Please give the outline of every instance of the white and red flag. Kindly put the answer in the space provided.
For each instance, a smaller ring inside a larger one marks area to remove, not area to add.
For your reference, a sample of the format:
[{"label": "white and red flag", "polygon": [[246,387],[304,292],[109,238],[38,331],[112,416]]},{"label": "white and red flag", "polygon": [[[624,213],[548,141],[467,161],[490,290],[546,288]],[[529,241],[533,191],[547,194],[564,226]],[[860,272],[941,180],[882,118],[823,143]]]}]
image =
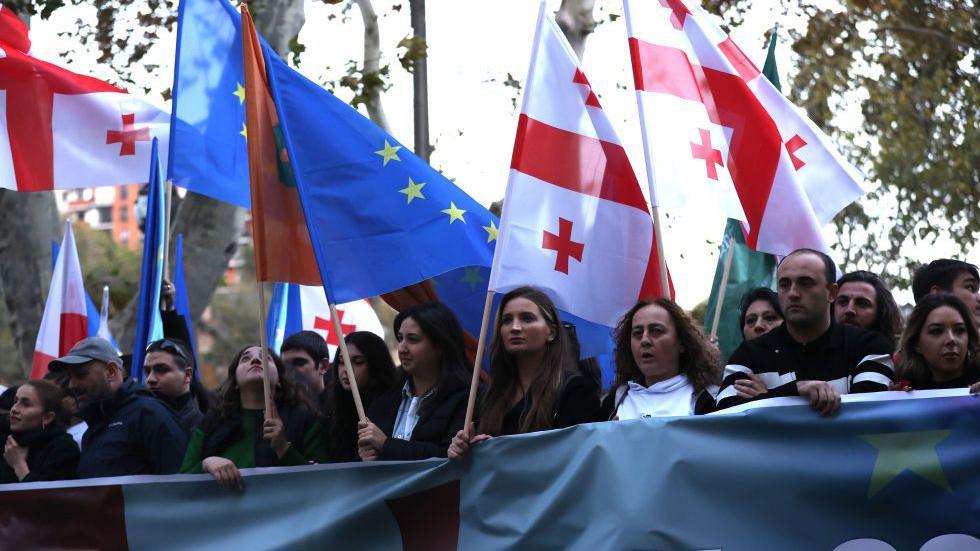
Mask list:
[{"label": "white and red flag", "polygon": [[667,208],[720,204],[723,214],[746,222],[748,245],[756,250],[782,255],[801,247],[827,250],[820,231],[839,211],[865,193],[861,175],[837,153],[827,137],[775,89],[740,49],[696,2],[679,0],[624,0],[630,51],[643,131],[652,203]]},{"label": "white and red flag", "polygon": [[77,74],[31,56],[27,26],[11,11],[0,5],[0,187],[22,191],[37,191],[128,184],[146,181],[152,138],[159,138],[161,159],[166,159],[170,117],[168,113],[149,103],[99,79]]},{"label": "white and red flag", "polygon": [[88,323],[86,297],[80,264],[70,221],[66,220],[65,231],[54,268],[44,311],[38,333],[32,364],[31,379],[41,378],[48,372],[48,363],[66,354],[74,344],[88,336]]},{"label": "white and red flag", "polygon": [[553,19],[544,15],[542,3],[531,58],[489,286],[492,291],[505,292],[522,285],[534,285],[549,294],[559,309],[600,325],[611,326],[641,297],[663,295],[651,215],[629,160],[573,52]]}]

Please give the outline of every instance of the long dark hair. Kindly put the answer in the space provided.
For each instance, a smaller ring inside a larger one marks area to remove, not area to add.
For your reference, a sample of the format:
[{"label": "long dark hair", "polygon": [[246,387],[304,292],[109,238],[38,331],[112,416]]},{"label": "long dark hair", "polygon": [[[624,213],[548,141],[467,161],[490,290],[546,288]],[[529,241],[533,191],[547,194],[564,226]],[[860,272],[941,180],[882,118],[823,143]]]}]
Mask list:
[{"label": "long dark hair", "polygon": [[[400,329],[403,322],[409,318],[413,319],[419,326],[424,334],[440,352],[440,367],[434,394],[431,400],[424,401],[419,410],[424,411],[430,403],[439,403],[446,394],[468,386],[470,381],[471,371],[465,352],[463,330],[455,314],[442,302],[429,302],[411,306],[403,310],[395,317],[393,325],[396,336],[401,334]],[[407,375],[399,368],[403,380]]]},{"label": "long dark hair", "polygon": [[900,351],[901,363],[898,370],[899,377],[914,383],[931,380],[932,376],[931,370],[922,354],[918,351],[919,337],[929,315],[932,311],[943,306],[952,307],[958,312],[967,328],[968,343],[964,371],[980,371],[980,334],[970,312],[962,300],[954,295],[945,293],[935,293],[920,298],[908,319],[908,323],[902,336]]},{"label": "long dark hair", "polygon": [[[845,283],[854,282],[866,283],[872,286],[875,292],[876,314],[875,326],[871,329],[886,337],[894,350],[902,331],[902,314],[892,294],[883,281],[877,274],[863,270],[858,270],[846,274],[837,281],[838,287],[842,287]],[[832,313],[835,306],[832,304]]]},{"label": "long dark hair", "polygon": [[[242,407],[240,389],[235,375],[240,360],[247,350],[257,345],[249,345],[241,349],[234,357],[227,369],[227,378],[217,391],[217,399],[200,425],[205,435],[202,451],[203,457],[218,454],[242,437],[241,418]],[[305,394],[285,374],[285,367],[278,355],[266,347],[266,352],[272,360],[278,373],[278,384],[274,390],[274,397],[277,408],[300,408],[311,412],[316,411]]]},{"label": "long dark hair", "polygon": [[[332,399],[329,404],[327,413],[329,428],[329,460],[334,461],[349,460],[356,456],[356,436],[358,419],[352,393],[341,386],[339,378],[340,369],[346,369],[338,349],[328,382]],[[358,331],[345,336],[345,342],[349,345],[354,345],[364,357],[367,365],[367,383],[358,389],[365,410],[373,400],[396,385],[397,375],[395,366],[384,340],[372,332]]]},{"label": "long dark hair", "polygon": [[686,375],[696,395],[710,386],[719,384],[721,379],[721,366],[711,347],[706,342],[700,330],[682,308],[668,298],[641,300],[628,311],[619,323],[614,333],[616,344],[615,356],[616,374],[611,389],[613,396],[619,387],[627,385],[631,380],[643,384],[645,379],[633,356],[631,345],[632,323],[633,318],[640,309],[650,305],[656,305],[666,310],[673,322],[683,351],[680,353],[678,371]]},{"label": "long dark hair", "polygon": [[52,412],[55,416],[53,424],[64,425],[69,420],[63,404],[63,400],[64,394],[60,386],[50,380],[38,379],[36,380],[29,380],[19,387],[29,386],[34,389],[42,408],[42,413]]},{"label": "long dark hair", "polygon": [[494,323],[494,335],[491,347],[491,370],[492,376],[489,388],[481,402],[479,425],[479,432],[492,435],[499,435],[502,429],[503,421],[520,386],[518,369],[513,357],[504,348],[502,330],[503,312],[507,304],[514,299],[523,298],[533,302],[539,309],[542,316],[554,332],[554,339],[547,343],[542,364],[529,388],[524,390],[528,406],[522,414],[518,427],[522,433],[551,429],[554,416],[554,410],[561,382],[571,376],[574,370],[564,331],[557,310],[552,301],[546,294],[531,287],[524,286],[510,291],[502,297]]}]

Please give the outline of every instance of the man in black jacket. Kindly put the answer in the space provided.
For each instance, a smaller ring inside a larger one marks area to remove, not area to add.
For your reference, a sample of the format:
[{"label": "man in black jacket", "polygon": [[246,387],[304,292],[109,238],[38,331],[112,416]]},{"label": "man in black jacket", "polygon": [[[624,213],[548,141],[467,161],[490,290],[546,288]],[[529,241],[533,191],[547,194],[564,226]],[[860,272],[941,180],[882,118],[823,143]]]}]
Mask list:
[{"label": "man in black jacket", "polygon": [[150,343],[147,349],[143,367],[145,384],[155,395],[168,403],[177,413],[181,426],[188,435],[200,424],[204,416],[191,390],[195,367],[193,354],[187,344],[176,338],[166,338]]},{"label": "man in black jacket", "polygon": [[134,380],[125,381],[122,363],[109,341],[96,337],[90,337],[78,342],[66,356],[49,363],[49,371],[66,371],[69,376],[69,388],[76,397],[82,417],[90,426],[83,437],[83,449],[78,469],[78,478],[84,478],[146,474],[173,474],[179,469],[187,443],[187,437],[174,412]]}]

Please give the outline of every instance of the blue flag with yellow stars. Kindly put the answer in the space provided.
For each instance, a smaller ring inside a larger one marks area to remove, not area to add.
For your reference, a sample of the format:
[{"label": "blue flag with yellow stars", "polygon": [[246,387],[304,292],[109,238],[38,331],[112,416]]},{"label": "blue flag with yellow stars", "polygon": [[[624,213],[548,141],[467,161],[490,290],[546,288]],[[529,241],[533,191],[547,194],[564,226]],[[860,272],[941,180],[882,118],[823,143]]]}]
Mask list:
[{"label": "blue flag with yellow stars", "polygon": [[[491,266],[498,221],[488,210],[356,110],[287,66],[268,46],[264,46],[267,70],[288,153],[328,299],[334,303],[344,303],[381,294],[463,267]],[[469,278],[476,286],[478,273]]]},{"label": "blue flag with yellow stars", "polygon": [[168,176],[176,185],[213,198],[245,207],[250,207],[250,194],[245,125],[245,104],[240,14],[227,0],[181,0],[178,18],[177,43],[172,100],[171,140],[169,154]]}]

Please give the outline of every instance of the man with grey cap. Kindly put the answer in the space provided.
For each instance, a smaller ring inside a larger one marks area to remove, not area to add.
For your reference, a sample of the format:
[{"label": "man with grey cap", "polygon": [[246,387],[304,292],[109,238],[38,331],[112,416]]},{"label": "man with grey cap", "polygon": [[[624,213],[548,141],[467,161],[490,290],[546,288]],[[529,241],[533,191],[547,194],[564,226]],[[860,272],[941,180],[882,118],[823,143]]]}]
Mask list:
[{"label": "man with grey cap", "polygon": [[78,467],[78,478],[84,478],[146,474],[173,474],[179,469],[187,443],[186,435],[172,409],[153,396],[151,392],[132,380],[126,381],[121,360],[109,341],[96,337],[90,337],[80,341],[63,357],[49,363],[49,372],[67,372],[69,379],[69,389],[78,402],[80,416],[89,424],[83,438],[83,450]]}]

